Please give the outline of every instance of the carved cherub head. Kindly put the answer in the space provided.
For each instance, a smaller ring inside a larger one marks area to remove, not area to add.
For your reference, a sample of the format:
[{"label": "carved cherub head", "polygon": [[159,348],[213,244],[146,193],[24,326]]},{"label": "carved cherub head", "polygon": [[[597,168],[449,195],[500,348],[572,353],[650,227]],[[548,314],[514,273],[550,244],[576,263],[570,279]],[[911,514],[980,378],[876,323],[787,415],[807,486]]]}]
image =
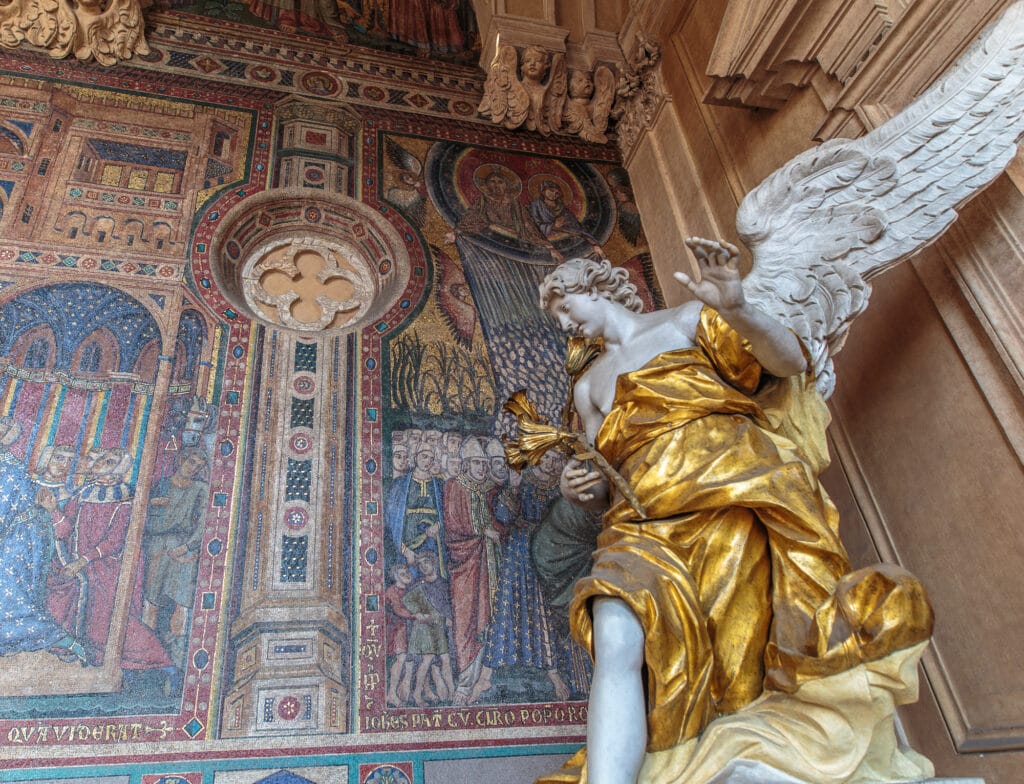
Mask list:
[{"label": "carved cherub head", "polygon": [[546,50],[538,46],[528,46],[523,53],[521,61],[521,70],[524,81],[538,83],[542,81],[550,65],[550,55]]},{"label": "carved cherub head", "polygon": [[568,87],[569,97],[576,100],[588,100],[593,96],[594,90],[594,83],[592,77],[588,72],[574,69],[571,73]]}]

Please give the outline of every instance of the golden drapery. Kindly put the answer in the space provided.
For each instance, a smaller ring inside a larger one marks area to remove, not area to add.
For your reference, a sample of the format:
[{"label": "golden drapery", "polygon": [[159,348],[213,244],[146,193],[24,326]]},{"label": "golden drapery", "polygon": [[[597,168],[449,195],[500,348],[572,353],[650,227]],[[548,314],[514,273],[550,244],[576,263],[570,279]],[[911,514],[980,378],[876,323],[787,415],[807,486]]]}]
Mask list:
[{"label": "golden drapery", "polygon": [[[838,533],[838,514],[816,478],[828,454],[823,445],[827,412],[808,379],[765,379],[747,344],[712,309],[703,309],[696,347],[663,353],[637,371],[619,377],[614,404],[598,435],[596,446],[629,483],[647,511],[642,518],[617,494],[605,515],[591,575],[577,583],[569,618],[576,638],[592,652],[591,598],[617,596],[629,605],[644,627],[649,752],[662,751],[696,737],[717,716],[733,713],[757,699],[764,689],[791,693],[810,680],[827,677],[924,641],[931,635],[932,613],[919,581],[898,567],[884,566],[852,572]],[[551,781],[571,780],[558,773]]]}]

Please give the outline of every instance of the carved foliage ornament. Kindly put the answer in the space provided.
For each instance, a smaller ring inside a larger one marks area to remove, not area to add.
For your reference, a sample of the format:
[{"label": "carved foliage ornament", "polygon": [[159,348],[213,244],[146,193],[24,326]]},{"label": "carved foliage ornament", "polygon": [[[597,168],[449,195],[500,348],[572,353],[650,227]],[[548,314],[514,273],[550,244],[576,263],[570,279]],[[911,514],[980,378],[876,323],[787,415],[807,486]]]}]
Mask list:
[{"label": "carved foliage ornament", "polygon": [[507,128],[514,129],[523,127],[546,136],[555,133],[579,135],[585,140],[600,143],[608,142],[606,132],[615,95],[613,72],[606,66],[599,66],[591,73],[579,70],[567,71],[564,53],[550,53],[541,47],[531,45],[520,51],[510,45],[501,45],[498,49],[487,76],[484,97],[477,110],[480,114]]},{"label": "carved foliage ornament", "polygon": [[625,73],[620,77],[616,92],[617,100],[611,115],[616,119],[616,128],[619,146],[624,158],[628,159],[635,148],[643,132],[650,127],[665,101],[665,92],[661,85],[658,67],[661,57],[660,45],[644,36],[639,36],[636,52],[627,60]]},{"label": "carved foliage ornament", "polygon": [[130,58],[136,53],[147,54],[149,49],[144,36],[143,21],[139,0],[11,0],[7,2],[0,0],[0,44],[9,48],[19,47],[23,42],[45,49],[53,58],[63,58],[72,55],[81,60],[95,59],[99,63],[109,66]]}]

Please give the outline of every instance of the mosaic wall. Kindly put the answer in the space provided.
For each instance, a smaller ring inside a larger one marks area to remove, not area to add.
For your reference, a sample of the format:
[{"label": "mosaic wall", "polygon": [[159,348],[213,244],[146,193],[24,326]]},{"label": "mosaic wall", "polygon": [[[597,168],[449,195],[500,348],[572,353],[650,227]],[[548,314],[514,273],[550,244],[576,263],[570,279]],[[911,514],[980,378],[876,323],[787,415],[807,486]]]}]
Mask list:
[{"label": "mosaic wall", "polygon": [[336,44],[350,44],[409,55],[427,56],[446,61],[473,64],[479,59],[480,39],[475,16],[470,0],[323,0],[297,3],[278,0],[163,0],[153,4],[156,8],[172,9],[213,19],[237,22],[273,29],[301,38],[326,40]]},{"label": "mosaic wall", "polygon": [[511,426],[500,406],[512,392],[526,387],[548,417],[558,419],[566,396],[563,337],[536,304],[536,284],[563,256],[603,254],[630,270],[650,304],[657,304],[645,241],[627,179],[612,149],[505,132],[463,119],[481,92],[477,73],[449,65],[424,73],[411,61],[360,60],[351,52],[316,72],[301,53],[199,26],[183,37],[173,17],[157,17],[150,62],[110,71],[19,51],[0,54],[0,756],[7,760],[0,780],[124,781],[132,784],[459,781],[458,765],[511,755],[567,753],[582,739],[589,668],[588,656],[568,639],[565,612],[572,580],[587,569],[596,522],[559,499],[557,459],[517,474],[508,470],[499,443]]}]

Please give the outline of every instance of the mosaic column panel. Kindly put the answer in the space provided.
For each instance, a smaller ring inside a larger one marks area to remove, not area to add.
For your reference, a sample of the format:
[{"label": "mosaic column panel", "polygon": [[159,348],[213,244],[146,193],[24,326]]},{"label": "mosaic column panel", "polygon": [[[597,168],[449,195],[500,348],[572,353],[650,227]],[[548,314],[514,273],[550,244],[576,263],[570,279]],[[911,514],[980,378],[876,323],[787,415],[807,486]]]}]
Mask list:
[{"label": "mosaic column panel", "polygon": [[251,423],[248,530],[239,614],[231,630],[236,659],[220,731],[226,736],[347,731],[351,641],[344,593],[353,581],[341,564],[348,563],[345,467],[348,463],[349,364],[357,331],[376,320],[405,287],[409,268],[402,242],[374,211],[351,198],[356,190],[360,120],[347,109],[286,99],[276,110],[275,188],[249,198],[225,218],[223,231],[215,238],[218,282],[261,336],[253,394],[258,403]]},{"label": "mosaic column panel", "polygon": [[347,670],[348,624],[341,611],[343,585],[339,549],[343,523],[343,465],[345,377],[342,338],[310,339],[270,327],[266,332],[260,377],[264,379],[254,424],[256,436],[252,444],[251,498],[241,612],[232,629],[236,649],[235,682],[227,699],[222,731],[227,736],[306,731],[345,731],[347,690],[342,674]]}]

